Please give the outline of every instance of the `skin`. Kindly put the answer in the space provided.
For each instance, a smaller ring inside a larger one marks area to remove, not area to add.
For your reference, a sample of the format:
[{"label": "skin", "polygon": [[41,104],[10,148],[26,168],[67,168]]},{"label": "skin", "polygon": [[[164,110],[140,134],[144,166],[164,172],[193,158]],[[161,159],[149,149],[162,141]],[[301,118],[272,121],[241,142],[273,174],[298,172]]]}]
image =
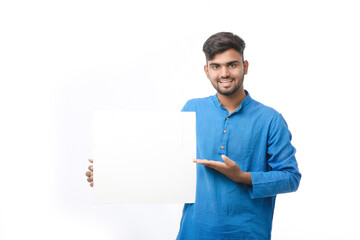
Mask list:
[{"label": "skin", "polygon": [[[217,96],[220,102],[224,108],[228,110],[229,114],[235,111],[240,106],[242,101],[246,98],[246,94],[243,87],[244,75],[246,75],[248,71],[248,61],[243,61],[241,54],[234,49],[229,49],[224,52],[216,54],[213,58],[206,63],[208,64],[204,66],[204,70],[207,77],[210,81],[212,85],[217,91]],[[231,81],[230,83],[224,83],[227,81]]]},{"label": "skin", "polygon": [[[247,73],[248,69],[248,61],[244,61],[240,53],[233,49],[229,49],[221,53],[216,54],[212,59],[208,61],[204,68],[205,73],[213,86],[217,91],[217,96],[222,106],[228,110],[229,114],[237,110],[246,96],[243,85],[244,77]],[[193,162],[212,168],[220,172],[235,182],[249,184],[247,185],[252,185],[251,176],[249,172],[242,171],[236,162],[224,155],[221,156],[224,162],[202,159],[194,159]],[[89,171],[86,172],[87,180],[92,188],[94,186],[93,177],[93,165],[88,166]],[[93,163],[93,159],[89,159],[89,163]]]},{"label": "skin", "polygon": [[[87,171],[85,175],[87,176],[87,180],[90,184],[91,188],[92,187],[94,186],[93,179],[93,165],[91,165],[87,168],[91,171]],[[92,163],[93,163],[93,160],[92,159],[88,159],[89,162]]]},{"label": "skin", "polygon": [[[213,87],[217,90],[217,96],[222,106],[228,110],[229,114],[237,110],[246,96],[243,85],[244,77],[247,73],[248,69],[248,62],[243,60],[241,54],[234,49],[229,49],[221,53],[216,54],[213,59],[209,60],[204,67],[204,70]],[[235,182],[249,184],[247,185],[252,185],[251,176],[249,172],[242,171],[236,162],[224,155],[221,156],[224,162],[202,159],[195,159],[193,162],[212,168],[220,172]]]}]

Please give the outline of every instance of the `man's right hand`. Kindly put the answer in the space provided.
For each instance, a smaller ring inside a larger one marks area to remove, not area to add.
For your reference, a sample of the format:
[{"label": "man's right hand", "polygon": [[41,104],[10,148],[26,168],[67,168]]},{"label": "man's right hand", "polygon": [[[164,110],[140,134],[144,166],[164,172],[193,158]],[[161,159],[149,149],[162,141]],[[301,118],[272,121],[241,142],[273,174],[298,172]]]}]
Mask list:
[{"label": "man's right hand", "polygon": [[[90,184],[91,188],[92,187],[94,186],[93,179],[93,165],[91,165],[87,168],[91,171],[87,171],[86,174],[87,178],[88,176],[87,180]],[[89,162],[92,163],[93,163],[93,159],[89,159]]]}]

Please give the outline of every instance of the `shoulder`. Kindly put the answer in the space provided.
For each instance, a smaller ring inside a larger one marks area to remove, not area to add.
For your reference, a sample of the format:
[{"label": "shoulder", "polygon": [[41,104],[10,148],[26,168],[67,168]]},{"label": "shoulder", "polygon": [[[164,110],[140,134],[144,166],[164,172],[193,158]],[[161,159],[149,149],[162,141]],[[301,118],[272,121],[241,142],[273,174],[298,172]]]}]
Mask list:
[{"label": "shoulder", "polygon": [[211,95],[210,97],[200,98],[196,98],[188,100],[182,109],[182,111],[197,111],[195,110],[202,106],[207,105],[211,102]]},{"label": "shoulder", "polygon": [[252,99],[251,105],[250,103],[249,106],[249,110],[253,116],[257,119],[261,119],[261,122],[265,123],[267,125],[271,128],[283,128],[283,127],[287,128],[287,124],[281,113],[279,112],[275,109],[271,107]]},{"label": "shoulder", "polygon": [[278,112],[278,111],[271,107],[252,99],[251,103],[249,104],[250,110],[268,119],[273,119],[278,117],[282,115]]}]

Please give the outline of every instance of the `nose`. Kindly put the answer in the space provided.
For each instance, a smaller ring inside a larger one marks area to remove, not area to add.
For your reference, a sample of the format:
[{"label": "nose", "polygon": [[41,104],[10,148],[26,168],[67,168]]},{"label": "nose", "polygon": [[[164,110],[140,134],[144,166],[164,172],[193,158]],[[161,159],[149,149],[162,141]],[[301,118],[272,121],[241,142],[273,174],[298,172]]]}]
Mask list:
[{"label": "nose", "polygon": [[230,74],[228,67],[224,66],[221,68],[221,76],[219,77],[223,78],[227,78],[231,75]]}]

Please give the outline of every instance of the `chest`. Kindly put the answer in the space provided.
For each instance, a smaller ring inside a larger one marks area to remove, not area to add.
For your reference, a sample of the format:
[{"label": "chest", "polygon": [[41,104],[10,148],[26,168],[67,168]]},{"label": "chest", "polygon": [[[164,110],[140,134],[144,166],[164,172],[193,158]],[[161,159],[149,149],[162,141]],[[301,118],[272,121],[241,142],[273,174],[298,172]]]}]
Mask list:
[{"label": "chest", "polygon": [[199,157],[205,159],[221,160],[221,155],[223,154],[229,157],[241,165],[248,161],[255,154],[260,154],[265,155],[266,153],[268,133],[268,126],[260,117],[253,114],[246,114],[239,112],[230,116],[227,112],[211,111],[197,111],[196,115],[197,121],[197,142]]}]

